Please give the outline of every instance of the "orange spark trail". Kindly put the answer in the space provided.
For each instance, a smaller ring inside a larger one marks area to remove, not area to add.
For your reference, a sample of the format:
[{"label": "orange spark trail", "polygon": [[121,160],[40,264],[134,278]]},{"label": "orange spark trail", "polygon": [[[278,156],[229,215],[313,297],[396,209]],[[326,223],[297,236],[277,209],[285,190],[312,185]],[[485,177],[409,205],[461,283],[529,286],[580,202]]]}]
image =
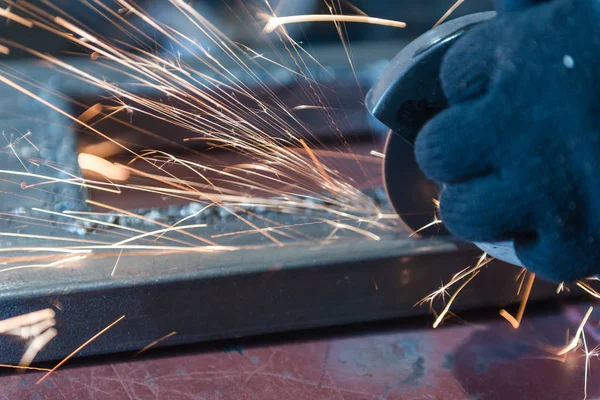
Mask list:
[{"label": "orange spark trail", "polygon": [[329,189],[333,191],[333,186],[331,182],[331,180],[329,176],[315,155],[310,148],[305,142],[303,139],[300,139],[300,142],[306,151],[313,162],[315,166],[321,175],[327,181]]},{"label": "orange spark trail", "polygon": [[42,371],[51,371],[51,369],[47,368],[41,368],[25,366],[16,365],[4,364],[0,364],[0,368],[7,368],[23,370]]},{"label": "orange spark trail", "polygon": [[30,21],[11,12],[7,9],[0,8],[0,16],[4,17],[20,24],[29,28],[33,28],[33,23]]},{"label": "orange spark trail", "polygon": [[600,293],[599,293],[593,289],[590,285],[584,282],[580,281],[579,281],[575,284],[579,287],[585,291],[589,294],[596,298],[600,299]]},{"label": "orange spark trail", "polygon": [[439,315],[433,325],[433,328],[437,328],[442,321],[444,317],[448,312],[453,302],[462,289],[467,286],[468,283],[472,280],[478,275],[479,271],[477,271],[466,281],[460,286],[449,300],[442,312]]},{"label": "orange spark trail", "polygon": [[[87,203],[113,211],[120,212],[129,216],[132,217],[138,218],[145,221],[161,226],[165,228],[169,228],[171,227],[167,224],[162,223],[139,215],[116,207],[101,203],[91,200],[86,200]],[[183,230],[181,233],[213,246],[218,246],[217,243],[210,241],[206,239],[190,233]]]},{"label": "orange spark trail", "polygon": [[28,325],[32,325],[47,319],[51,319],[55,317],[55,312],[51,308],[42,310],[23,315],[0,321],[0,334]]},{"label": "orange spark trail", "polygon": [[96,104],[90,107],[84,112],[76,118],[81,122],[86,123],[87,123],[103,111],[103,105],[99,103]]},{"label": "orange spark trail", "polygon": [[501,309],[499,314],[509,321],[513,327],[513,328],[518,329],[522,320],[524,313],[530,294],[535,278],[535,273],[529,273],[527,282],[525,285],[524,293],[516,317],[514,317],[505,310]]},{"label": "orange spark trail", "polygon": [[374,150],[371,150],[370,154],[375,157],[382,159],[385,159],[385,154]]},{"label": "orange spark trail", "polygon": [[110,162],[100,157],[90,154],[81,152],[78,156],[78,164],[81,169],[95,172],[111,180],[126,181],[130,176],[130,172],[126,169]]},{"label": "orange spark trail", "polygon": [[56,321],[53,317],[52,319],[47,319],[33,325],[24,326],[7,332],[5,333],[12,335],[17,336],[24,339],[28,339],[39,335],[49,328],[55,326]]},{"label": "orange spark trail", "polygon": [[280,26],[287,24],[309,22],[341,22],[362,23],[387,26],[398,28],[405,28],[407,23],[387,19],[377,18],[365,16],[353,15],[318,14],[317,14],[312,15],[301,15],[281,17],[274,16],[269,18],[268,22],[264,29],[264,33],[270,33]]},{"label": "orange spark trail", "polygon": [[188,229],[203,228],[207,226],[206,224],[195,224],[191,225],[182,225],[174,227],[170,227],[157,230],[138,235],[121,241],[113,244],[112,246],[116,247],[123,246],[123,245],[142,238],[155,235],[173,231],[182,232]]},{"label": "orange spark trail", "polygon": [[136,353],[135,353],[134,357],[138,356],[153,347],[157,345],[158,343],[167,339],[170,337],[174,336],[177,332],[174,331],[150,343],[144,347]]},{"label": "orange spark trail", "polygon": [[584,327],[588,320],[593,310],[593,306],[590,306],[584,317],[584,318],[578,328],[574,337],[568,345],[556,353],[557,357],[565,354],[577,348],[579,344],[579,339],[583,331]]},{"label": "orange spark trail", "polygon": [[20,365],[25,366],[29,366],[37,355],[50,341],[56,337],[58,333],[56,329],[51,328],[37,336],[30,342],[25,351],[19,363]]},{"label": "orange spark trail", "polygon": [[441,24],[465,1],[463,0],[457,0],[446,12],[433,26],[434,28]]},{"label": "orange spark trail", "polygon": [[36,382],[36,384],[40,384],[44,380],[61,366],[67,362],[67,361],[97,338],[110,329],[119,322],[125,318],[125,315],[123,315],[94,336],[84,343],[61,361]]},{"label": "orange spark trail", "polygon": [[416,235],[420,232],[426,229],[435,225],[441,224],[443,221],[434,216],[434,220],[431,222],[418,229],[409,235],[409,239],[410,238]]}]

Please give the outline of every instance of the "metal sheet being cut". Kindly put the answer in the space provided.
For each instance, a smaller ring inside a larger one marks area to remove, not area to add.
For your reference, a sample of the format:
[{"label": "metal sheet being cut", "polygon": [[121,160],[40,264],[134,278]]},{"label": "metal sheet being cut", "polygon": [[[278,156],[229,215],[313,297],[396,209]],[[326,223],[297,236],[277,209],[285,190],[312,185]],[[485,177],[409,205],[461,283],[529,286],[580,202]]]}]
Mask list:
[{"label": "metal sheet being cut", "polygon": [[[120,259],[118,272],[111,277],[115,264],[115,257],[97,257],[56,269],[30,269],[3,274],[0,286],[0,319],[49,307],[56,308],[58,335],[38,357],[38,361],[60,359],[122,315],[126,318],[78,354],[78,356],[138,350],[170,332],[178,332],[160,345],[184,344],[256,335],[428,314],[428,307],[415,307],[415,303],[439,286],[439,280],[477,261],[479,252],[448,240],[403,240],[390,238],[380,241],[349,240],[338,244],[318,245],[293,245],[266,249],[207,254],[160,254],[132,256]],[[476,282],[466,288],[453,307],[454,311],[486,307],[504,307],[515,300],[517,268],[501,263],[491,263]],[[24,344],[9,337],[0,337],[4,363],[19,362]],[[533,289],[530,302],[555,297],[555,286],[539,282]]]}]

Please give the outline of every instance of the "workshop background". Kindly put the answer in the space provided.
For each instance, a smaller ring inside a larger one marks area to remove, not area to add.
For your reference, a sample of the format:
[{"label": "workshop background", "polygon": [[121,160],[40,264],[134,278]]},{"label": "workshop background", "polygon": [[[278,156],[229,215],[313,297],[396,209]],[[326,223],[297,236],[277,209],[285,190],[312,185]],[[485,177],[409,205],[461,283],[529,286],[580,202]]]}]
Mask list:
[{"label": "workshop background", "polygon": [[[516,312],[522,293],[517,294],[519,270],[495,261],[489,264],[479,278],[456,299],[451,317],[435,330],[428,306],[413,306],[439,284],[467,266],[476,264],[481,251],[435,235],[420,242],[410,238],[407,230],[391,234],[382,228],[380,244],[350,242],[330,247],[245,251],[233,256],[164,254],[143,257],[120,265],[117,276],[115,259],[90,261],[85,270],[77,267],[14,273],[0,285],[0,320],[51,306],[57,310],[57,337],[36,357],[38,371],[16,372],[8,367],[0,376],[0,398],[15,399],[417,399],[569,399],[600,398],[600,385],[594,383],[597,352],[574,351],[566,357],[551,356],[546,348],[564,346],[585,318],[590,305],[576,289],[556,295],[556,285],[536,281],[520,329],[515,329],[497,313],[503,307]],[[338,122],[357,154],[367,157],[372,149],[381,150],[387,130],[367,113],[361,100],[392,57],[414,38],[431,28],[455,2],[444,0],[363,0],[337,3],[349,15],[359,9],[369,16],[406,21],[405,30],[365,24],[344,24],[344,36],[349,40],[354,64],[351,69],[338,31],[329,23],[291,24],[286,31],[323,65],[315,69],[315,79],[327,81],[335,94],[330,98],[352,116]],[[30,98],[1,89],[0,124],[7,130],[48,132],[40,144],[45,162],[75,166],[78,154],[98,143],[89,132],[65,129],[74,126]],[[132,211],[149,219],[188,216],[199,210],[183,200],[165,204],[162,196],[140,195],[117,198],[90,187],[83,195],[77,186],[34,197],[5,196],[0,212],[9,213],[18,208],[43,207],[58,213],[67,210],[89,211],[84,205],[87,198]],[[263,33],[255,13],[265,10],[265,2],[198,0],[189,3],[235,42],[251,47],[258,54],[272,54],[275,39]],[[37,57],[13,47],[10,54],[2,56],[2,70],[34,77],[37,81],[82,103],[71,110],[76,116],[106,95],[40,67]],[[81,49],[56,36],[7,20],[0,23],[0,37],[73,61],[80,68],[94,72],[94,62],[77,54]],[[139,136],[107,120],[96,127],[144,147],[176,152],[178,147],[164,144],[164,137],[181,142],[186,134],[163,128],[160,122],[135,115],[122,118],[141,128],[170,132],[159,139]],[[53,10],[70,15],[92,30],[125,43],[135,44],[76,0],[52,0]],[[367,164],[362,171],[350,161],[340,167],[383,210],[391,212],[382,187],[380,164]],[[157,20],[193,38],[197,28],[164,1],[139,0],[138,4]],[[265,72],[264,80],[290,107],[300,102],[296,82],[275,68]],[[326,2],[289,0],[273,5],[279,15],[329,14]],[[339,148],[335,135],[321,116],[298,116],[321,139],[327,152]],[[123,313],[125,318],[42,381],[37,383],[59,361]],[[23,351],[23,341],[0,337],[5,364],[17,364]],[[592,312],[583,330],[591,350],[600,343],[599,314]],[[449,18],[493,9],[490,1],[465,0]],[[215,235],[224,235],[240,226],[216,212],[209,220]],[[282,224],[306,223],[306,216],[266,215]],[[212,152],[226,166],[241,162],[237,155]],[[8,156],[0,161],[1,170],[19,168],[20,159]],[[132,14],[127,20],[153,37],[146,23]],[[15,192],[12,184],[1,181],[1,193]],[[110,161],[126,161],[126,154],[114,153]],[[177,53],[177,45],[163,41],[164,46]],[[204,150],[201,144],[189,143],[189,148]],[[337,79],[332,84],[322,69]],[[42,0],[29,2],[41,6],[48,4]],[[298,97],[286,94],[290,86]],[[153,347],[139,354],[147,343]],[[16,223],[3,221],[13,230]],[[7,239],[1,247],[13,246]],[[53,235],[40,228],[39,234]],[[236,245],[247,239],[231,240]]]}]

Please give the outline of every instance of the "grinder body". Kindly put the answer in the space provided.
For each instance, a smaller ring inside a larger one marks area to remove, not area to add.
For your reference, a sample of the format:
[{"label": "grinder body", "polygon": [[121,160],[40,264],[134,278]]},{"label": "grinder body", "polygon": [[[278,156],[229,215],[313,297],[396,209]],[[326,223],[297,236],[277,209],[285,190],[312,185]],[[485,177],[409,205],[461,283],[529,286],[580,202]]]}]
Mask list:
[{"label": "grinder body", "polygon": [[[386,142],[383,174],[387,194],[391,204],[402,220],[411,230],[415,231],[432,221],[437,209],[432,199],[437,198],[444,186],[428,180],[419,169],[414,156],[413,147],[416,136],[427,121],[448,106],[439,79],[440,69],[445,52],[465,33],[474,26],[495,17],[496,12],[485,12],[465,16],[442,24],[425,33],[405,47],[391,62],[380,78],[366,96],[365,103],[370,112],[390,129]],[[474,243],[480,248],[495,258],[515,265],[522,266],[515,252],[512,242],[501,242],[497,243]]]}]

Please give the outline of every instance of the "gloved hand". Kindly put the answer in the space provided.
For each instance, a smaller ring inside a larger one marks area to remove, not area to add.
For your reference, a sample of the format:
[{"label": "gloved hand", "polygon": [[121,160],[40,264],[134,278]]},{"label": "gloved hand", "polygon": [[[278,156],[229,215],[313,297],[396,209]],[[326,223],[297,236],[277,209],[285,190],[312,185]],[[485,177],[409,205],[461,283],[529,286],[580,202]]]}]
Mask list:
[{"label": "gloved hand", "polygon": [[592,276],[600,272],[600,0],[556,0],[506,15],[472,29],[449,50],[442,65],[441,82],[450,106],[426,124],[418,136],[415,145],[417,161],[427,177],[447,185],[441,197],[441,217],[448,229],[457,236],[472,241],[489,242],[513,239],[518,257],[527,268],[545,278],[559,282]]},{"label": "gloved hand", "polygon": [[537,4],[548,2],[548,0],[495,0],[495,7],[498,12],[508,12],[512,11],[521,10],[527,7]]}]

